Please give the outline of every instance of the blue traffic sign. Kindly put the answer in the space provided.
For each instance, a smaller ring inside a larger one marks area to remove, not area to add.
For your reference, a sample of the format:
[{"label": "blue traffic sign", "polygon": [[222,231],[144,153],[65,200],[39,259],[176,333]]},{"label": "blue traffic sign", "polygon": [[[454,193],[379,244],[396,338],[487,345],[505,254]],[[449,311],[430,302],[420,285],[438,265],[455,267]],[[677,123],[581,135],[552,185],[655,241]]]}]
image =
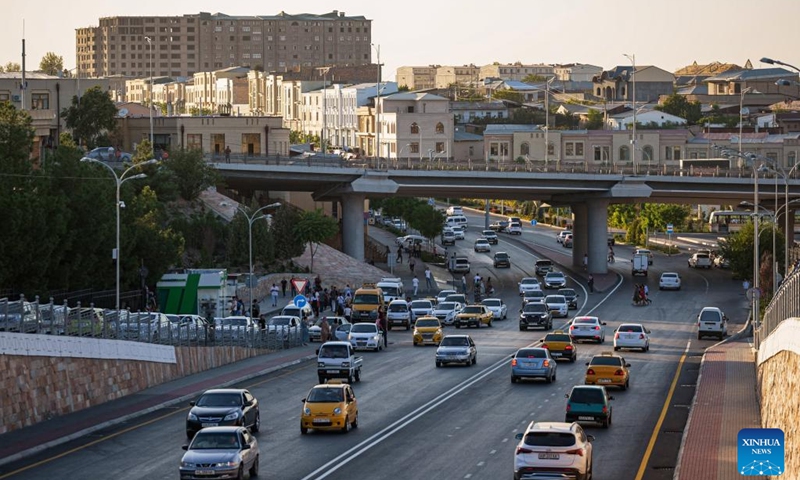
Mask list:
[{"label": "blue traffic sign", "polygon": [[537,220],[533,219],[530,221],[531,225],[532,226],[536,226],[537,224]]},{"label": "blue traffic sign", "polygon": [[293,302],[296,307],[301,308],[305,307],[307,303],[307,300],[305,296],[301,295],[298,295],[294,297]]},{"label": "blue traffic sign", "polygon": [[666,233],[669,234],[673,234],[674,232],[673,228],[673,224],[668,224],[666,229]]}]

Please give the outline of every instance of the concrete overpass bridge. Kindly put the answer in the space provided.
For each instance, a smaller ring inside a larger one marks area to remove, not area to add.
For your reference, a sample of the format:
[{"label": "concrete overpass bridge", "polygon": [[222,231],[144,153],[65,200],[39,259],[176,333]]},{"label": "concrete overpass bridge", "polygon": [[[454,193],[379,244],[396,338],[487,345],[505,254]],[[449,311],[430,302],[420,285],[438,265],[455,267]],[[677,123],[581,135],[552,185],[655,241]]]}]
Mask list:
[{"label": "concrete overpass bridge", "polygon": [[[590,170],[585,167],[550,168],[519,166],[503,169],[484,164],[461,168],[446,165],[442,168],[431,168],[432,164],[384,165],[379,168],[366,164],[355,165],[345,161],[286,158],[253,159],[240,163],[213,163],[230,188],[246,195],[256,191],[294,191],[311,192],[315,201],[339,201],[342,205],[344,252],[362,261],[364,257],[363,236],[364,232],[363,207],[365,198],[387,196],[509,199],[543,201],[555,206],[570,206],[575,216],[574,233],[573,264],[581,265],[584,254],[589,255],[589,272],[606,273],[607,209],[609,204],[640,202],[694,204],[736,204],[743,201],[753,201],[756,188],[755,176],[751,169],[702,171],[659,168],[649,171],[628,171],[624,168],[598,166]],[[760,174],[757,184],[761,204],[772,211],[777,180],[779,208],[787,188],[790,200],[800,198],[800,179],[765,178]],[[794,228],[794,215],[789,215],[791,232]]]}]

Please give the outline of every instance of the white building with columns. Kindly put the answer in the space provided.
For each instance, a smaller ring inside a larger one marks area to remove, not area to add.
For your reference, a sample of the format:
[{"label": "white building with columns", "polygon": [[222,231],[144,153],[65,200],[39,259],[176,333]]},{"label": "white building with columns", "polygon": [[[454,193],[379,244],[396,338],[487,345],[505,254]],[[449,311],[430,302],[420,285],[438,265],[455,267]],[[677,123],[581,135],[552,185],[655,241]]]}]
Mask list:
[{"label": "white building with columns", "polygon": [[447,98],[423,92],[402,92],[380,98],[378,111],[380,134],[380,157],[395,158],[446,159],[453,157],[453,141],[455,132],[454,115],[450,110],[450,102]]}]

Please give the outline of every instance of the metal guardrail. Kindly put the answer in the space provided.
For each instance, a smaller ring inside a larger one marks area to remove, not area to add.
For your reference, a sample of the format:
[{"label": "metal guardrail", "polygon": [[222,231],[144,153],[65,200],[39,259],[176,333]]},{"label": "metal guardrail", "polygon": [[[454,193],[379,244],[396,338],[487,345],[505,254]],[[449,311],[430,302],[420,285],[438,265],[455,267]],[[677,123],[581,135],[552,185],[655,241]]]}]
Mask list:
[{"label": "metal guardrail", "polygon": [[785,319],[793,317],[800,317],[800,259],[796,259],[793,264],[793,268],[783,281],[780,287],[765,310],[762,320],[759,325],[754,325],[754,344],[756,348],[759,348],[762,341],[766,339]]},{"label": "metal guardrail", "polygon": [[303,344],[301,329],[290,329],[260,328],[256,322],[255,326],[223,326],[196,320],[197,316],[180,315],[172,319],[159,312],[137,312],[96,308],[92,303],[87,308],[79,303],[71,308],[66,301],[62,305],[53,302],[41,303],[38,298],[31,302],[22,297],[18,301],[0,297],[0,331],[34,334],[61,335],[132,341],[175,346],[231,346],[275,350],[292,348]]}]

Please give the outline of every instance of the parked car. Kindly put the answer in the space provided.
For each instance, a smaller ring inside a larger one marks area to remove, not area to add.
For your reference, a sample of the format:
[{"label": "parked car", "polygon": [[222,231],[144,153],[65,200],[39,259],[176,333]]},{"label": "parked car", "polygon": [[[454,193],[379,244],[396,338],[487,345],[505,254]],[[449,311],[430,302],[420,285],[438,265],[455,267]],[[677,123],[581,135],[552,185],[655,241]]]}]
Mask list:
[{"label": "parked car", "polygon": [[345,317],[335,316],[329,316],[325,317],[320,317],[313,325],[309,326],[309,340],[313,342],[321,342],[321,326],[322,318],[325,318],[328,323],[331,334],[330,340],[347,341],[351,325],[349,321]]},{"label": "parked car", "polygon": [[173,341],[190,342],[203,341],[210,340],[214,330],[203,316],[193,315],[166,315],[171,324],[171,337]]},{"label": "parked car", "polygon": [[248,344],[253,341],[259,328],[255,321],[251,317],[243,316],[228,316],[230,317],[219,318],[215,320],[215,337],[218,342],[230,343],[231,342]]},{"label": "parked car", "polygon": [[279,341],[284,341],[292,339],[297,339],[299,335],[300,325],[301,319],[296,316],[287,316],[281,315],[270,318],[266,323],[266,333],[270,336],[274,336]]},{"label": "parked car", "polygon": [[436,367],[440,367],[446,364],[453,363],[460,363],[468,366],[477,364],[477,350],[473,339],[468,335],[448,335],[442,339],[436,352],[435,359],[435,363]]},{"label": "parked car", "polygon": [[258,432],[261,424],[260,417],[259,402],[247,389],[214,389],[205,391],[196,401],[189,402],[191,407],[186,419],[186,436],[190,439],[202,428],[224,426],[240,426],[248,428],[254,432]]},{"label": "parked car", "polygon": [[[39,321],[37,317],[36,306],[30,302],[20,300],[9,302],[0,306],[0,331],[4,331],[26,333],[33,333],[37,331],[39,327]],[[42,311],[47,310],[48,307],[42,307]]]},{"label": "parked car", "polygon": [[511,362],[511,382],[516,383],[520,380],[526,378],[544,378],[548,384],[556,380],[557,374],[557,362],[552,358],[548,349],[542,348],[520,348],[513,356]]},{"label": "parked car", "polygon": [[258,477],[260,457],[257,438],[247,428],[241,427],[212,427],[201,431],[193,438],[190,444],[182,446],[186,452],[183,456],[180,463],[180,479],[215,478],[243,478],[247,471],[251,478]]},{"label": "parked car", "polygon": [[[169,336],[170,332],[171,324],[165,314],[156,312],[139,312],[129,314],[120,318],[118,330],[118,338],[128,340],[135,340],[156,343]],[[110,330],[113,327],[109,325]]]},{"label": "parked car", "polygon": [[[523,433],[519,433],[514,437],[519,441],[514,454],[514,480],[520,480],[524,478],[566,478],[587,479],[592,477],[593,463],[593,447],[591,442],[595,439],[592,435],[587,435],[579,424],[566,422],[531,422]],[[554,472],[558,472],[556,476],[550,475]]]}]

